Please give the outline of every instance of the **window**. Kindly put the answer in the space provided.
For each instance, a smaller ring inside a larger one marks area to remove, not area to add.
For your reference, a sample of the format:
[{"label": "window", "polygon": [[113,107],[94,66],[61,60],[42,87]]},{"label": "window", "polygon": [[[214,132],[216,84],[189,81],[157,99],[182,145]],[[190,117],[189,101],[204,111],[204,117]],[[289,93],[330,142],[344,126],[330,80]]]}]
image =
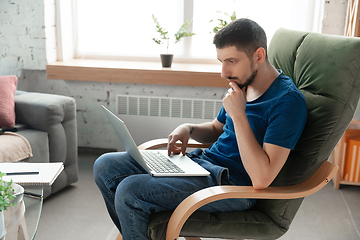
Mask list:
[{"label": "window", "polygon": [[194,19],[189,27],[196,35],[188,38],[183,38],[179,43],[170,45],[169,53],[175,54],[174,62],[182,62],[196,61],[197,62],[216,61],[216,52],[212,43],[213,33],[211,33],[215,23],[209,21],[221,18],[230,20],[224,13],[230,14],[235,11],[238,18],[247,17],[256,21],[265,29],[269,42],[276,29],[283,27],[296,30],[320,32],[320,23],[322,16],[322,0],[226,0],[151,0],[104,0],[100,2],[93,0],[73,0],[74,58],[108,58],[158,61],[160,53],[165,53],[165,46],[156,44],[151,38],[158,36],[151,17],[153,13],[163,27],[173,34],[186,19]]},{"label": "window", "polygon": [[127,1],[121,0],[103,0],[99,5],[99,1],[77,0],[77,10],[75,13],[77,16],[77,42],[76,57],[88,56],[99,56],[103,55],[108,56],[141,57],[153,57],[166,51],[152,40],[153,37],[158,37],[152,21],[152,13],[157,18],[163,28],[170,30],[178,28],[183,20],[182,10],[178,11],[182,6],[180,1],[156,0],[158,1],[136,0]]},{"label": "window", "polygon": [[218,11],[224,12],[230,14],[235,10],[237,18],[249,18],[257,22],[266,32],[269,43],[276,30],[282,27],[295,30],[320,32],[320,15],[322,15],[322,1],[316,0],[243,0],[228,1],[206,0],[194,0],[194,32],[198,34],[192,38],[191,53],[193,58],[216,58],[213,46],[207,43],[212,43],[212,35],[208,34],[209,30],[209,19],[225,18],[223,13],[218,13]]}]

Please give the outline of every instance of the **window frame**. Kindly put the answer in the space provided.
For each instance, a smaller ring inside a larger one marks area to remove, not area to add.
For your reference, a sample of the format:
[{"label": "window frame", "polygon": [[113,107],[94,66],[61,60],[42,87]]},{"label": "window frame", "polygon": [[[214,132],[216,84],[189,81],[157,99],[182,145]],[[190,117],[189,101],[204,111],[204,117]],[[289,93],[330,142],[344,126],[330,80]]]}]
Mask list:
[{"label": "window frame", "polygon": [[[56,0],[56,22],[57,44],[57,50],[58,60],[61,61],[72,59],[83,59],[84,57],[77,54],[76,50],[78,41],[77,38],[77,18],[76,14],[77,4],[77,0],[68,0],[66,1]],[[312,29],[308,31],[321,32],[321,18],[323,15],[324,1],[320,0],[314,0],[312,6],[310,6],[309,11],[313,13],[312,17],[308,20],[312,23]],[[174,62],[203,63],[216,63],[217,59],[190,58],[190,56],[192,37],[182,39],[184,46],[184,55],[174,58]],[[101,55],[86,55],[86,59],[96,59],[119,60],[142,61],[151,61],[149,62],[159,61],[159,58],[155,57],[140,57],[118,56],[106,56],[99,54]],[[194,9],[194,0],[183,0],[183,19],[193,19]],[[189,31],[193,31],[193,22],[191,22],[188,27]]]},{"label": "window frame", "polygon": [[[129,83],[150,84],[169,85],[219,87],[228,88],[228,82],[220,78],[221,69],[221,65],[216,59],[199,63],[199,59],[177,59],[173,64],[172,68],[161,68],[159,59],[143,59],[136,57],[132,58],[126,57],[127,58],[106,59],[100,60],[96,58],[76,59],[75,52],[75,48],[76,41],[74,33],[76,30],[72,22],[77,20],[73,15],[73,11],[76,7],[76,0],[55,0],[56,10],[57,56],[57,62],[47,64],[46,69],[48,79],[107,82]],[[322,0],[313,0],[317,2],[314,6],[314,8],[320,9],[313,18],[320,19],[323,12],[323,5],[319,4]],[[192,81],[183,81],[184,77],[190,74],[195,76]],[[188,12],[183,11],[185,19],[189,18],[193,13],[193,9]],[[148,74],[148,77],[136,77],[140,72]],[[184,4],[191,4],[193,7],[193,0],[184,0]],[[121,77],[121,73],[127,73],[128,78]],[[321,26],[319,22],[317,26],[313,25],[315,28]],[[146,64],[137,64],[145,61],[146,60]],[[111,67],[105,66],[110,63]],[[154,62],[159,63],[154,66]],[[166,79],[172,79],[170,82]],[[95,73],[103,73],[94,75]],[[180,63],[184,61],[187,63]],[[145,65],[151,67],[144,67]]]}]

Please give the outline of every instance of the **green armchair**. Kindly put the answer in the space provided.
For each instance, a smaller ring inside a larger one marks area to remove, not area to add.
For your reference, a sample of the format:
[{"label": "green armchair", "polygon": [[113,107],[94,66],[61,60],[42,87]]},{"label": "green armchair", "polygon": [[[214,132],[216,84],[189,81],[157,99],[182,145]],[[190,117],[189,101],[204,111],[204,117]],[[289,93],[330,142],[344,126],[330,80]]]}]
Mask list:
[{"label": "green armchair", "polygon": [[[360,90],[360,39],[296,31],[284,29],[279,29],[274,35],[271,41],[268,53],[270,61],[275,67],[283,70],[284,74],[292,78],[296,85],[302,92],[306,98],[308,110],[308,120],[304,131],[295,149],[291,152],[287,161],[282,170],[268,189],[254,191],[246,187],[236,187],[229,189],[222,187],[218,187],[202,190],[208,193],[214,192],[206,197],[211,201],[218,199],[220,195],[229,194],[225,197],[254,197],[259,199],[253,209],[241,212],[218,213],[212,214],[195,210],[200,207],[204,200],[199,192],[184,200],[174,212],[168,211],[151,215],[148,231],[150,239],[176,239],[180,230],[180,236],[189,237],[206,237],[248,239],[277,239],[286,233],[300,206],[304,197],[320,189],[335,173],[337,169],[326,161],[337,143],[351,121],[359,100]],[[142,148],[151,148],[164,146],[155,141],[138,146]],[[307,192],[303,192],[295,187],[306,185]],[[291,188],[292,194],[283,194]],[[319,178],[319,172],[325,174]],[[304,180],[311,178],[304,184]],[[181,221],[185,221],[184,226]]]}]

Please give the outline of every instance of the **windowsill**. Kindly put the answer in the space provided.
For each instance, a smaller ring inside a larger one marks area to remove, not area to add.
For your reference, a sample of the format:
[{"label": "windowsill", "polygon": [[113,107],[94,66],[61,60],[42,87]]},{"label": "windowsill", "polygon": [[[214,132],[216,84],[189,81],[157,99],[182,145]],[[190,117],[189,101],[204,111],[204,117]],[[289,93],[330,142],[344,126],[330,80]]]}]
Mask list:
[{"label": "windowsill", "polygon": [[228,82],[220,77],[221,68],[221,64],[204,64],[182,63],[173,63],[171,68],[162,68],[160,62],[115,61],[113,60],[89,60],[73,59],[68,61],[51,63],[46,66],[47,79],[55,79],[79,81],[111,82],[124,83],[150,84],[163,85],[197,86],[216,87],[221,87],[228,88]]}]

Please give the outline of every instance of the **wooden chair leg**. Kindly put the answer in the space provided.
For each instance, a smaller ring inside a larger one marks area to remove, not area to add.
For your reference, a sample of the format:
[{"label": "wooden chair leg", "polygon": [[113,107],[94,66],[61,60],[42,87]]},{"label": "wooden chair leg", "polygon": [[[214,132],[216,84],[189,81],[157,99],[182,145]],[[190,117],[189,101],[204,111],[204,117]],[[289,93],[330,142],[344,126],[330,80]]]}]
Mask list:
[{"label": "wooden chair leg", "polygon": [[345,152],[345,136],[343,135],[340,139],[334,150],[334,164],[336,164],[339,168],[339,169],[333,179],[335,189],[339,189],[341,178],[342,180],[342,175],[344,162]]},{"label": "wooden chair leg", "polygon": [[122,240],[122,236],[119,232],[119,234],[116,239],[117,240]]}]

